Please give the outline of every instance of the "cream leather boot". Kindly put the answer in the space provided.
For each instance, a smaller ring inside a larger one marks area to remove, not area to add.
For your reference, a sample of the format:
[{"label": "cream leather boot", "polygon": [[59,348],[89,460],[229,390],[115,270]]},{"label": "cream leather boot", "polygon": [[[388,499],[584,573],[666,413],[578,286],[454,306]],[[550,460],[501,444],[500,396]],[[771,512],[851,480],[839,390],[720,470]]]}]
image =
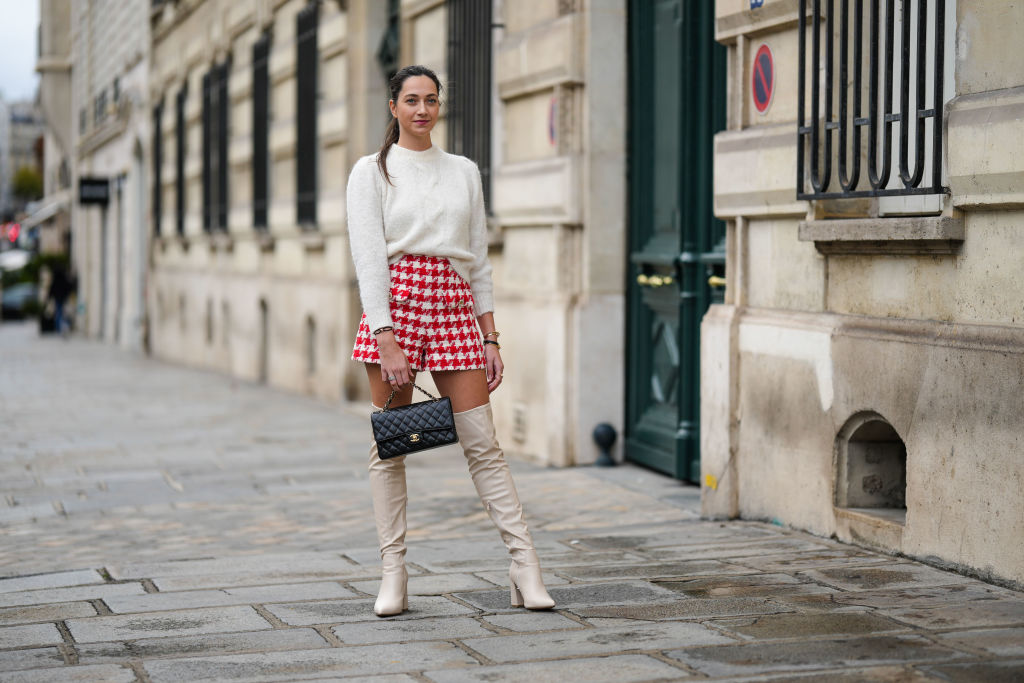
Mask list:
[{"label": "cream leather boot", "polygon": [[524,606],[528,609],[549,609],[555,606],[542,581],[540,565],[529,531],[523,517],[522,509],[510,470],[496,439],[491,406],[487,404],[470,410],[454,414],[456,429],[466,457],[471,476],[479,496],[507,547],[512,558],[509,574],[512,606]]},{"label": "cream leather boot", "polygon": [[408,577],[404,561],[406,551],[405,540],[407,526],[406,515],[407,492],[405,473],[405,456],[382,460],[378,457],[377,444],[373,442],[370,449],[369,478],[382,561],[382,580],[373,611],[379,616],[397,615],[408,608],[407,585]]}]

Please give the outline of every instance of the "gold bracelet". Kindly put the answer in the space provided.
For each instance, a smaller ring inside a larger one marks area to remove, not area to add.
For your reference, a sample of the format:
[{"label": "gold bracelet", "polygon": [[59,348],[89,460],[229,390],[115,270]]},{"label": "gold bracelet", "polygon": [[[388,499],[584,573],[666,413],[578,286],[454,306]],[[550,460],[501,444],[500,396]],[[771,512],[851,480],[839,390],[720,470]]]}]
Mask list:
[{"label": "gold bracelet", "polygon": [[492,331],[487,333],[483,335],[484,337],[485,338],[493,336],[497,340],[500,336],[500,332],[496,331]]},{"label": "gold bracelet", "polygon": [[501,349],[501,345],[496,341],[485,339],[484,338],[483,343],[483,344],[488,345],[492,345],[496,347],[496,349],[500,350]]}]

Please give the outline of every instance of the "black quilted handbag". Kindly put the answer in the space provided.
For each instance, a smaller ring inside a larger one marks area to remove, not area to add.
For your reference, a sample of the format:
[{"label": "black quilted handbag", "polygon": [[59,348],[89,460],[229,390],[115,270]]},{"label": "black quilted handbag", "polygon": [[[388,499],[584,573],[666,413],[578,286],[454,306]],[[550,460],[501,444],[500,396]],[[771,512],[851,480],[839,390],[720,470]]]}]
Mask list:
[{"label": "black quilted handbag", "polygon": [[428,396],[431,400],[388,409],[396,393],[393,389],[388,400],[382,410],[371,413],[371,424],[380,459],[387,459],[458,442],[450,399],[446,397],[437,398],[414,384],[416,389]]}]

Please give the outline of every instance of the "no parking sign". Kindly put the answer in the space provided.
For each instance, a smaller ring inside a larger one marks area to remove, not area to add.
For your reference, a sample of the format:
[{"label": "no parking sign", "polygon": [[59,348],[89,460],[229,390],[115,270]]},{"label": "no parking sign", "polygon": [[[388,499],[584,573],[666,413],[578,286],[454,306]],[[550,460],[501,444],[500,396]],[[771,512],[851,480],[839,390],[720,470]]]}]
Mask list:
[{"label": "no parking sign", "polygon": [[752,99],[754,106],[758,113],[765,114],[771,105],[774,91],[774,62],[772,52],[766,44],[762,44],[755,53],[752,68]]}]

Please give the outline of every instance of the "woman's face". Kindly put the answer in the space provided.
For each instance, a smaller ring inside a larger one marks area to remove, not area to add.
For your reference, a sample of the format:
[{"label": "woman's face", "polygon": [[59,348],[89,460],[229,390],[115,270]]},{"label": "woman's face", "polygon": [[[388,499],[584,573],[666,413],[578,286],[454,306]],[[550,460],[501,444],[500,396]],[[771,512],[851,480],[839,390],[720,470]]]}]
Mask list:
[{"label": "woman's face", "polygon": [[400,138],[407,136],[429,140],[430,133],[437,120],[439,112],[439,99],[436,85],[432,79],[426,76],[411,76],[405,80],[398,98],[389,102],[392,115],[397,119],[400,130]]}]

